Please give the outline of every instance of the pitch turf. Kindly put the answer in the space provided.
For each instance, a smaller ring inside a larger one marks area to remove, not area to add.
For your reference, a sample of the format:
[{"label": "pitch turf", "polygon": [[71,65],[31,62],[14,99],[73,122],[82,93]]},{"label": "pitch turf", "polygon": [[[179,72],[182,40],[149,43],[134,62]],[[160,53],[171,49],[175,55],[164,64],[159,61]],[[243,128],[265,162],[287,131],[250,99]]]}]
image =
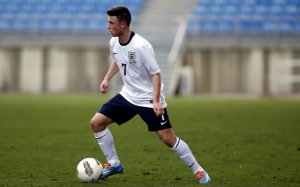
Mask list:
[{"label": "pitch turf", "polygon": [[[117,150],[125,168],[123,175],[112,176],[107,181],[100,181],[96,184],[81,184],[75,175],[76,164],[84,157],[94,157],[104,163],[105,161],[89,126],[89,120],[101,104],[106,101],[107,97],[93,96],[50,96],[0,95],[0,186],[123,186],[156,186],[202,186],[194,181],[194,177],[191,172],[184,164],[170,149],[163,145],[155,134],[148,132],[146,127],[139,117],[120,127],[113,124],[110,128],[113,133]],[[254,100],[232,99],[192,98],[168,98],[168,105],[169,114],[177,135],[188,143],[200,163],[210,175],[213,182],[210,186],[236,187],[253,186],[300,186],[300,100],[280,100],[264,99]]]}]

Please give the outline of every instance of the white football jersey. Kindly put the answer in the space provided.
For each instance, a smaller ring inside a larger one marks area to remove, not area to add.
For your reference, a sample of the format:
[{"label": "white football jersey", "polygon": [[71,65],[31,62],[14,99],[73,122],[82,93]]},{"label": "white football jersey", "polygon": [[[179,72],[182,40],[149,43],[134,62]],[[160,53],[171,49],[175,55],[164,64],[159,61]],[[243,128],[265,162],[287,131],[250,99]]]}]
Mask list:
[{"label": "white football jersey", "polygon": [[[121,44],[118,37],[112,37],[110,41],[110,52],[119,69],[121,75],[124,83],[124,85],[120,93],[123,97],[131,103],[138,106],[147,107],[153,108],[153,92],[152,75],[160,73],[160,69],[156,60],[154,52],[152,46],[149,42],[139,35],[133,32],[132,33],[129,42],[125,44]],[[166,107],[165,97],[162,92],[163,88],[163,84],[161,82],[161,88],[160,101],[162,106]]]}]

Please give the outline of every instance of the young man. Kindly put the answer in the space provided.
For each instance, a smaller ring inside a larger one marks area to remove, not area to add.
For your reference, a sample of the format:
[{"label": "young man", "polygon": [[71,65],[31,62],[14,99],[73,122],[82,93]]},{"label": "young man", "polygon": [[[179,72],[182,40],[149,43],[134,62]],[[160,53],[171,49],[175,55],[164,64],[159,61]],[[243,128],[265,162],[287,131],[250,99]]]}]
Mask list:
[{"label": "young man", "polygon": [[99,145],[108,162],[105,166],[103,173],[99,178],[104,179],[111,175],[117,174],[123,172],[123,167],[119,159],[114,144],[113,137],[107,126],[115,122],[120,125],[126,122],[132,118],[137,114],[145,121],[148,126],[148,130],[157,134],[161,140],[175,152],[191,169],[196,176],[198,182],[204,184],[210,183],[210,178],[196,160],[187,144],[182,140],[176,136],[170,123],[167,111],[165,98],[162,92],[163,86],[161,82],[160,69],[157,63],[151,44],[142,37],[130,30],[131,15],[128,9],[122,6],[118,6],[107,10],[108,20],[108,29],[112,36],[110,43],[110,52],[113,57],[113,61],[110,66],[100,86],[100,92],[105,93],[108,91],[110,79],[118,72],[120,73],[124,83],[124,85],[120,93],[103,105],[91,120],[91,125]]}]

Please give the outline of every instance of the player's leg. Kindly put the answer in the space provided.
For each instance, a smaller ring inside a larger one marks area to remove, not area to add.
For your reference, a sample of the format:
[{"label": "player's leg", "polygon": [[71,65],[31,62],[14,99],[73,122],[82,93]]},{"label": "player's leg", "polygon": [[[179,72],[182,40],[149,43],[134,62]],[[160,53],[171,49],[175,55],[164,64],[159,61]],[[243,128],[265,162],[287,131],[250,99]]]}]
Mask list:
[{"label": "player's leg", "polygon": [[164,115],[160,116],[157,117],[152,108],[148,108],[138,107],[136,109],[138,114],[140,115],[143,120],[147,123],[149,131],[156,132],[159,137],[162,141],[164,143],[172,149],[190,168],[196,176],[197,180],[202,184],[206,184],[210,182],[210,178],[200,165],[199,165],[186,142],[185,142],[176,136],[175,133],[172,128],[169,118],[168,113],[166,107],[164,110]]},{"label": "player's leg", "polygon": [[166,128],[168,129],[164,129],[156,131],[157,134],[163,143],[164,143],[171,148],[176,144],[177,138],[172,128]]},{"label": "player's leg", "polygon": [[120,125],[132,118],[136,113],[129,108],[131,107],[125,99],[119,94],[118,94],[102,106],[99,110],[94,116],[91,120],[91,125],[98,143],[102,151],[106,158],[108,163],[104,165],[105,167],[101,176],[102,179],[107,178],[108,176],[123,172],[123,167],[117,155],[112,134],[111,133],[107,126],[115,122]]},{"label": "player's leg", "polygon": [[160,130],[156,132],[160,139],[174,151],[191,169],[195,175],[198,171],[200,171],[204,169],[198,164],[189,147],[184,141],[177,137],[176,136],[172,128],[168,128],[170,129],[166,129]]},{"label": "player's leg", "polygon": [[166,129],[160,130],[156,132],[160,139],[174,151],[185,163],[193,172],[196,176],[197,181],[203,184],[207,184],[210,183],[210,179],[208,175],[204,170],[198,163],[190,149],[186,142],[177,137],[176,136],[172,128],[170,128]]},{"label": "player's leg", "polygon": [[107,164],[104,164],[104,169],[102,175],[99,177],[103,179],[106,178],[110,175],[111,175],[124,172],[123,171],[123,167],[118,157],[115,147],[113,137],[110,131],[107,127],[107,126],[113,122],[113,120],[100,113],[96,113],[92,119],[91,120],[91,125],[94,132],[94,134],[99,146],[101,149],[107,160]]},{"label": "player's leg", "polygon": [[119,165],[120,162],[118,158],[114,144],[113,136],[112,135],[110,131],[107,127],[107,126],[113,122],[112,119],[111,119],[100,113],[96,113],[92,119],[91,120],[91,126],[93,130],[94,134],[99,146],[100,147],[108,162],[109,163],[114,166]]}]

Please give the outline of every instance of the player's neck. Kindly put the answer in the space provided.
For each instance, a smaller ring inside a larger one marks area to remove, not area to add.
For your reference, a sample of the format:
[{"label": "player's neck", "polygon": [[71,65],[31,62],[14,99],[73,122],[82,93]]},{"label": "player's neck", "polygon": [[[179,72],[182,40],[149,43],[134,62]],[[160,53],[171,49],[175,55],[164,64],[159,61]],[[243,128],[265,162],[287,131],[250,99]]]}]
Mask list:
[{"label": "player's neck", "polygon": [[131,34],[131,30],[129,29],[126,30],[122,33],[123,34],[119,36],[119,42],[123,44],[126,44],[130,39]]}]

